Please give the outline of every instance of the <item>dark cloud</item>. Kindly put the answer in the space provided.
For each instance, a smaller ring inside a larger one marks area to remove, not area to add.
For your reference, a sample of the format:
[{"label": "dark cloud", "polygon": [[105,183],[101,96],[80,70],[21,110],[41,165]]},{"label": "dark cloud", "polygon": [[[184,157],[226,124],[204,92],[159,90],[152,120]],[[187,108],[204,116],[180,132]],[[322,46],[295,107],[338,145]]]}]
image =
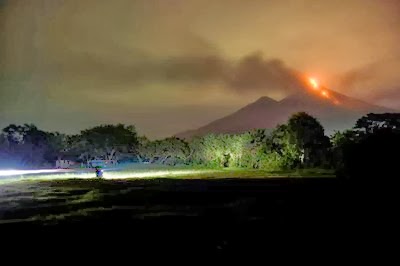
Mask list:
[{"label": "dark cloud", "polygon": [[285,65],[283,61],[278,59],[265,59],[261,53],[257,52],[248,55],[236,61],[216,56],[200,57],[184,57],[169,59],[161,68],[161,73],[164,73],[159,77],[166,79],[161,81],[206,83],[213,82],[220,83],[223,87],[239,93],[244,93],[252,91],[256,91],[266,93],[279,91],[287,94],[296,90],[301,86],[297,72]]},{"label": "dark cloud", "polygon": [[[192,127],[194,122],[212,121],[222,115],[215,111],[204,114],[204,120],[198,120],[204,113],[190,109],[178,109],[183,104],[204,106],[204,109],[216,110],[222,106],[234,110],[263,95],[279,99],[302,86],[299,76],[303,72],[317,77],[328,87],[372,103],[394,105],[399,102],[398,93],[400,64],[394,58],[400,58],[400,1],[352,0],[342,1],[294,0],[288,1],[274,0],[264,1],[216,0],[176,0],[172,1],[152,0],[35,0],[0,0],[0,123],[20,121],[34,122],[80,130],[85,124],[118,120],[120,117],[142,126],[145,131],[163,136]],[[169,112],[171,119],[167,122],[172,128],[167,132],[164,128],[165,116]],[[154,114],[153,127],[149,122],[150,116],[139,115],[150,111]],[[172,130],[174,118],[182,125]],[[74,119],[77,113],[82,120],[78,123]],[[178,112],[185,112],[185,117],[178,117]],[[171,106],[180,111],[168,111]],[[337,74],[352,70],[338,77]]]},{"label": "dark cloud", "polygon": [[301,86],[297,72],[289,67],[281,59],[267,59],[259,52],[255,52],[236,60],[234,60],[217,55],[194,55],[178,56],[163,58],[152,58],[149,56],[142,56],[139,60],[135,60],[129,64],[123,64],[89,53],[69,56],[67,60],[56,63],[47,67],[48,71],[52,72],[52,76],[57,76],[57,72],[63,75],[70,75],[72,77],[94,78],[97,80],[105,80],[125,83],[127,82],[132,85],[131,89],[140,88],[140,86],[133,86],[154,83],[161,83],[169,85],[184,84],[203,85],[205,90],[209,84],[218,85],[222,89],[228,89],[238,93],[254,92],[257,91],[265,93],[279,91],[287,94],[296,90]]},{"label": "dark cloud", "polygon": [[269,59],[271,60],[264,59],[261,53],[254,53],[243,58],[233,66],[232,71],[227,81],[228,87],[233,89],[242,93],[251,90],[255,90],[264,92],[273,91],[282,91],[286,93],[292,92],[298,89],[301,84],[299,80],[298,75],[295,71],[284,64],[282,60],[276,59]]}]

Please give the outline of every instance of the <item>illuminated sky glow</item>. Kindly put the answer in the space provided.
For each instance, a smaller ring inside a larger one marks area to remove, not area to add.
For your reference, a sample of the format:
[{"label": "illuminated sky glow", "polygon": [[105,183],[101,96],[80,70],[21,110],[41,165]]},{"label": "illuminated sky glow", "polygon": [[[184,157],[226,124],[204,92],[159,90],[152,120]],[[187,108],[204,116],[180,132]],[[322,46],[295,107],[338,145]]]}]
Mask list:
[{"label": "illuminated sky glow", "polygon": [[341,0],[335,1],[305,0],[256,0],[252,1],[230,0],[57,0],[1,0],[0,7],[0,128],[12,123],[31,122],[44,129],[75,133],[82,129],[102,123],[121,123],[136,124],[139,133],[152,137],[163,137],[188,129],[197,127],[235,111],[262,96],[269,96],[278,100],[298,90],[296,74],[312,73],[326,87],[369,102],[400,109],[400,48],[400,2],[396,0]]}]

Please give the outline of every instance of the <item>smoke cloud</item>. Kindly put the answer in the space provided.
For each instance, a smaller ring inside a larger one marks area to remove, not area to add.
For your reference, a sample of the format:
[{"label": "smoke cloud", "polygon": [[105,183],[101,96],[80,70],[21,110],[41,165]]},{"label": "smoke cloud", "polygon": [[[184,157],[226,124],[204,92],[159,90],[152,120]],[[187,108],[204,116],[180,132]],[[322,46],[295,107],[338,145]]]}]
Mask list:
[{"label": "smoke cloud", "polygon": [[[75,0],[0,0],[0,127],[12,123],[32,122],[41,127],[63,131],[78,131],[87,126],[98,123],[119,122],[133,123],[146,133],[164,136],[198,126],[230,113],[262,96],[280,99],[300,88],[305,73],[316,77],[327,87],[371,103],[400,108],[399,85],[400,2],[396,0],[358,0],[336,1],[292,0],[288,2],[279,0],[259,1],[220,0],[176,0],[172,1],[152,0]],[[211,111],[206,113],[202,109]]]},{"label": "smoke cloud", "polygon": [[400,58],[393,58],[391,59],[378,61],[350,71],[342,75],[338,79],[338,87],[345,89],[347,93],[363,99],[390,107],[400,109]]},{"label": "smoke cloud", "polygon": [[271,60],[264,59],[261,53],[255,53],[244,57],[233,65],[232,68],[231,74],[226,81],[228,87],[242,93],[251,90],[256,90],[261,92],[282,91],[285,93],[289,93],[293,92],[301,87],[301,82],[296,71],[286,66],[282,60],[276,59],[269,59]]},{"label": "smoke cloud", "polygon": [[[116,63],[94,55],[89,54],[76,56],[77,61],[61,62],[50,65],[45,68],[52,72],[50,76],[58,76],[58,74],[68,75],[72,78],[77,77],[118,82],[126,82],[132,84],[131,89],[140,88],[140,85],[144,85],[153,83],[158,84],[165,84],[169,87],[178,84],[189,84],[196,88],[201,87],[206,91],[209,85],[212,88],[219,87],[222,89],[228,89],[240,94],[248,92],[262,92],[265,94],[276,92],[282,92],[286,94],[293,92],[301,86],[297,72],[289,67],[280,59],[268,59],[263,57],[262,53],[255,52],[236,60],[231,60],[218,55],[190,56],[178,56],[166,58],[154,58],[144,57],[137,63],[133,63],[126,65]],[[74,58],[72,54],[69,58]]]}]

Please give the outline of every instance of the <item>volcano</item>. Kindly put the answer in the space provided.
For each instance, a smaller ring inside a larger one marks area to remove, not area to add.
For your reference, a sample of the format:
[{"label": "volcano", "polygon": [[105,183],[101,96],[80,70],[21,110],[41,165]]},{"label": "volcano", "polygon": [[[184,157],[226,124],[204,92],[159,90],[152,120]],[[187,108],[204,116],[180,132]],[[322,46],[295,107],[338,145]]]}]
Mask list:
[{"label": "volcano", "polygon": [[306,90],[295,93],[279,101],[273,99],[265,96],[229,115],[194,130],[190,130],[176,134],[176,137],[187,139],[212,133],[218,134],[227,133],[239,133],[255,129],[273,129],[279,124],[285,123],[292,114],[298,112],[305,112],[317,118],[324,127],[327,135],[331,134],[336,130],[342,130],[352,128],[358,118],[369,113],[385,113],[396,112],[395,110],[367,103],[362,101],[322,87],[320,91]]}]

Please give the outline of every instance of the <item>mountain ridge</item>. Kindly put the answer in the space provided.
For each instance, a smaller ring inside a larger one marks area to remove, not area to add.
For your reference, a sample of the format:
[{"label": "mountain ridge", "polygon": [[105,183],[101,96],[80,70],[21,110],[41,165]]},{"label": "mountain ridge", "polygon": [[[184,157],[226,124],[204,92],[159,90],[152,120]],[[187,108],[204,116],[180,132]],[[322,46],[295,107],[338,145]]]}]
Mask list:
[{"label": "mountain ridge", "polygon": [[[271,129],[275,127],[279,124],[285,123],[291,114],[302,111],[314,116],[320,121],[328,134],[336,130],[341,130],[352,127],[358,118],[371,112],[381,113],[392,112],[396,110],[371,104],[325,88],[317,91],[309,90],[300,91],[294,94],[290,95],[279,101],[266,96],[262,96],[255,101],[226,116],[215,120],[199,128],[178,133],[175,136],[180,138],[187,139],[212,133],[218,134],[227,133],[239,133],[260,128]],[[325,92],[322,96],[320,92]]]}]

